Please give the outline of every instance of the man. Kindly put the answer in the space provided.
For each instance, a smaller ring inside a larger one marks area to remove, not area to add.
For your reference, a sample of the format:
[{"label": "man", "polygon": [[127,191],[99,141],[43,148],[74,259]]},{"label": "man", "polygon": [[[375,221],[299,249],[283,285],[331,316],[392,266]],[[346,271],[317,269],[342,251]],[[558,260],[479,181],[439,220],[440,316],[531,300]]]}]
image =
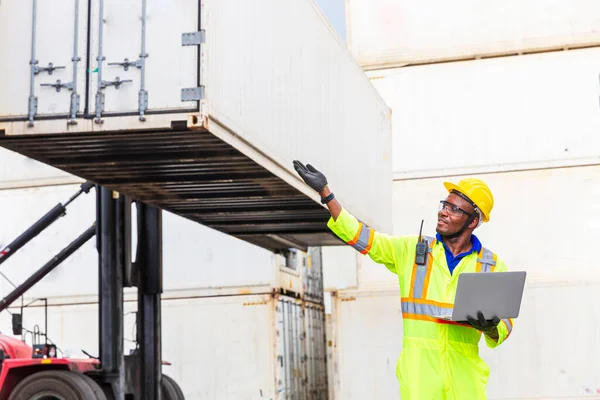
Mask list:
[{"label": "man", "polygon": [[482,222],[488,222],[493,205],[493,196],[487,185],[478,179],[464,179],[457,184],[443,183],[449,194],[440,204],[435,238],[426,238],[427,252],[423,259],[416,260],[417,236],[392,237],[375,231],[361,223],[336,200],[324,175],[309,164],[305,167],[300,161],[294,161],[294,167],[305,182],[320,194],[322,203],[327,205],[331,215],[328,226],[337,236],[363,254],[367,254],[376,262],[384,265],[399,277],[404,333],[402,351],[397,363],[396,374],[399,381],[402,400],[457,399],[485,399],[489,368],[479,356],[479,344],[482,333],[488,346],[494,349],[510,336],[513,325],[512,319],[501,320],[494,316],[488,320],[480,311],[476,317],[469,316],[469,323],[458,323],[436,318],[446,314],[452,309],[459,274],[465,272],[499,272],[507,270],[506,264],[490,251],[484,248],[473,232]]}]

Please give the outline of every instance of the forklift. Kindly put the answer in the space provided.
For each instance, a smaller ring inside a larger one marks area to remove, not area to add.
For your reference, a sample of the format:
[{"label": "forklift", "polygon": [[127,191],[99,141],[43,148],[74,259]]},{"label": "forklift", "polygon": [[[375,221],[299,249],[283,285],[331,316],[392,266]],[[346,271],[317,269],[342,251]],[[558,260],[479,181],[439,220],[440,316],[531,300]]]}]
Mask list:
[{"label": "forklift", "polygon": [[[110,189],[88,181],[65,203],[59,203],[11,243],[0,251],[0,265],[66,213],[67,207],[81,195],[96,189],[96,221],[83,233],[0,301],[0,312],[5,310],[95,235],[98,254],[99,288],[99,357],[79,358],[58,357],[56,344],[49,343],[47,332],[47,304],[46,300],[46,332],[33,332],[32,346],[12,336],[0,334],[0,400],[183,400],[184,396],[180,386],[170,377],[162,373],[161,339],[162,249],[162,210],[122,195]],[[136,348],[130,355],[124,355],[123,310],[123,291],[124,287],[136,287],[138,291],[137,326]],[[137,243],[135,262],[132,262],[131,227],[131,207],[135,204],[137,217]],[[23,305],[20,313],[12,313],[12,335],[23,335]]]}]

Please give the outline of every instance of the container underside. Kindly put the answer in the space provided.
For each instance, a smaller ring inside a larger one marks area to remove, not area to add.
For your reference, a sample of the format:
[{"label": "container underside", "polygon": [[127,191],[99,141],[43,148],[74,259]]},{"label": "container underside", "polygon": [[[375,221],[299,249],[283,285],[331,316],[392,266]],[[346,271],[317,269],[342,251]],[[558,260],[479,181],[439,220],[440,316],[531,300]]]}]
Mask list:
[{"label": "container underside", "polygon": [[272,251],[294,247],[306,250],[307,246],[337,245],[342,244],[326,226],[329,214],[326,209],[244,154],[207,131],[173,130],[142,131],[5,136],[0,130],[0,146],[112,189],[137,200],[142,201]]}]

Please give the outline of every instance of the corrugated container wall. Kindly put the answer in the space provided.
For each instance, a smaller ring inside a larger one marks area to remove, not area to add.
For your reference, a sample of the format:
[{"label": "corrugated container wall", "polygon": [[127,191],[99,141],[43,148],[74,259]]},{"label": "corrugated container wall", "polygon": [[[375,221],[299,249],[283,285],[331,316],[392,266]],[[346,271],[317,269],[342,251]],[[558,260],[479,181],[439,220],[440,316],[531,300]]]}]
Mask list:
[{"label": "corrugated container wall", "polygon": [[[207,101],[202,111],[208,120],[208,128],[221,138],[233,140],[230,129],[251,145],[270,155],[272,160],[289,171],[295,158],[307,161],[325,173],[331,182],[336,182],[334,189],[350,210],[355,210],[374,226],[390,227],[386,214],[391,204],[391,188],[370,177],[377,175],[385,182],[389,177],[391,163],[390,140],[391,126],[389,110],[352,56],[328,23],[313,0],[263,0],[258,9],[256,4],[243,0],[205,1],[207,41],[204,83],[207,88]],[[359,157],[366,168],[355,168],[349,175],[347,166],[355,164]],[[361,146],[365,133],[369,131],[369,146]],[[375,200],[382,206],[374,210],[372,205]],[[331,148],[336,148],[336,157],[331,157]]]},{"label": "corrugated container wall", "polygon": [[341,292],[333,296],[330,313],[327,318],[335,322],[328,337],[330,351],[328,359],[330,394],[330,400],[361,400],[365,399],[380,400],[397,400],[399,396],[399,388],[396,378],[396,362],[402,346],[402,319],[399,296],[392,291],[378,290],[371,293],[358,292],[353,291]]},{"label": "corrugated container wall", "polygon": [[357,287],[357,269],[359,264],[364,258],[353,248],[347,245],[331,246],[322,248],[323,272],[323,285],[324,291],[332,291],[348,289]]},{"label": "corrugated container wall", "polygon": [[12,151],[0,147],[0,190],[33,186],[38,186],[63,184],[83,182],[84,180],[66,172],[21,155]]},{"label": "corrugated container wall", "polygon": [[[302,182],[291,164],[295,158],[311,163],[335,183],[336,196],[351,210],[373,226],[382,229],[390,229],[391,188],[370,177],[379,176],[384,181],[391,180],[390,111],[352,56],[312,0],[263,0],[260,5],[244,0],[179,0],[167,3],[161,0],[147,0],[145,9],[137,4],[123,4],[107,1],[77,2],[62,0],[22,4],[22,0],[3,0],[0,4],[0,107],[0,129],[8,138],[0,143],[23,153],[50,160],[78,176],[105,180],[125,194],[138,190],[136,184],[105,175],[106,165],[97,165],[95,158],[74,159],[73,149],[81,142],[76,133],[94,133],[95,139],[117,146],[108,132],[167,130],[177,141],[183,130],[190,141],[211,135],[265,170],[269,185],[294,189],[319,204],[319,195]],[[49,134],[70,133],[65,138],[72,146],[69,154],[49,150],[21,137],[36,133]],[[110,169],[117,177],[129,170],[125,160],[118,159]],[[329,234],[318,240],[314,234],[305,233],[298,240],[317,239],[316,246],[333,239]],[[145,179],[145,186],[155,185],[162,190],[175,190],[164,182]],[[348,173],[348,165],[355,165],[358,158],[362,166]],[[369,131],[369,146],[361,146],[365,133]],[[150,151],[157,151],[163,146],[158,142]],[[149,197],[148,191],[139,191],[137,195]],[[330,149],[336,147],[336,157],[331,157]]]},{"label": "corrugated container wall", "polygon": [[[268,399],[325,400],[327,392],[326,377],[321,373],[326,369],[323,307],[283,296],[257,295],[164,300],[162,304],[163,327],[173,327],[162,331],[162,356],[173,365],[163,367],[163,372],[172,377],[180,384],[187,400],[264,398]],[[98,324],[97,305],[69,305],[49,308],[48,336],[63,351],[77,357],[85,357],[81,349],[95,355],[98,350],[97,328]],[[135,302],[126,302],[125,307],[125,351],[135,348]],[[44,328],[44,311],[42,307],[26,308],[23,321],[25,327],[32,330],[35,323]],[[0,319],[0,327],[3,332],[10,332],[10,315],[3,313]]]},{"label": "corrugated container wall", "polygon": [[395,179],[415,178],[513,170],[556,166],[597,164],[600,151],[600,116],[598,104],[598,79],[600,48],[531,55],[401,68],[369,73],[373,82],[393,111],[393,167]]},{"label": "corrugated container wall", "polygon": [[493,1],[461,0],[446,1],[376,0],[346,0],[347,35],[349,46],[357,60],[367,69],[394,67],[409,64],[419,64],[451,60],[503,55],[512,55],[521,53],[596,45],[600,45],[600,4],[594,0],[550,1],[528,0]]}]

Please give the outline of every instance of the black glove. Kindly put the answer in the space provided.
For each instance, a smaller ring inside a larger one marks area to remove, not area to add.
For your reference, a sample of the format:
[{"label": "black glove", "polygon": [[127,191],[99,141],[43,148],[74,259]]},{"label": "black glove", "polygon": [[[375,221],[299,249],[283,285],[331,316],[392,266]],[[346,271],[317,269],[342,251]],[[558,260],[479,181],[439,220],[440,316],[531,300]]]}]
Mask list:
[{"label": "black glove", "polygon": [[476,329],[484,333],[490,334],[497,330],[497,326],[500,322],[500,320],[497,316],[490,320],[486,320],[482,312],[478,310],[478,319],[476,319],[471,316],[467,316],[468,322]]},{"label": "black glove", "polygon": [[294,167],[297,172],[307,185],[308,185],[313,189],[318,192],[322,191],[328,183],[326,178],[323,173],[320,172],[308,163],[305,167],[299,160],[294,160],[293,163]]}]

